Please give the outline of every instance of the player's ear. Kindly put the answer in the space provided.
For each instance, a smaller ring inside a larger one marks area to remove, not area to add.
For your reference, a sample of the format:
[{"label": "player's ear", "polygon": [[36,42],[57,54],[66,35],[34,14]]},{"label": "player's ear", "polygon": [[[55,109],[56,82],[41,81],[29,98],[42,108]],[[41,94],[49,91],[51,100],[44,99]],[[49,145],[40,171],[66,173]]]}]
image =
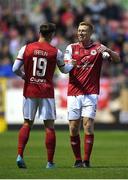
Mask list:
[{"label": "player's ear", "polygon": [[53,32],[49,34],[49,38],[52,39],[54,37],[55,33]]}]

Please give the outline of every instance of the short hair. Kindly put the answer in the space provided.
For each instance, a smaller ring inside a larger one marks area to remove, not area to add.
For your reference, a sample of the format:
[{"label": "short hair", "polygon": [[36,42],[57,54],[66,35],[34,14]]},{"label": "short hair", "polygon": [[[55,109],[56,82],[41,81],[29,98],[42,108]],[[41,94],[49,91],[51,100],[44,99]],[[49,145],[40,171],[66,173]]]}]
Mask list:
[{"label": "short hair", "polygon": [[53,33],[56,31],[56,25],[53,23],[45,23],[41,25],[40,28],[40,33],[45,36],[46,35]]},{"label": "short hair", "polygon": [[90,29],[92,33],[94,29],[94,28],[92,24],[89,22],[83,22],[85,21],[81,22],[80,21],[79,26],[88,26]]}]

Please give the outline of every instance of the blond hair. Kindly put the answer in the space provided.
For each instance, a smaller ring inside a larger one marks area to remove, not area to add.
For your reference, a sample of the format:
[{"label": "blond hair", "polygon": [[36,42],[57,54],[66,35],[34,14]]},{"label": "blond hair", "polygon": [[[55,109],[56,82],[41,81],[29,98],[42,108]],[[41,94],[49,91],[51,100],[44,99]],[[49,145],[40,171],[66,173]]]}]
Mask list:
[{"label": "blond hair", "polygon": [[88,26],[90,29],[92,33],[94,29],[94,28],[92,24],[89,22],[83,22],[85,21],[81,22],[80,21],[79,26]]}]

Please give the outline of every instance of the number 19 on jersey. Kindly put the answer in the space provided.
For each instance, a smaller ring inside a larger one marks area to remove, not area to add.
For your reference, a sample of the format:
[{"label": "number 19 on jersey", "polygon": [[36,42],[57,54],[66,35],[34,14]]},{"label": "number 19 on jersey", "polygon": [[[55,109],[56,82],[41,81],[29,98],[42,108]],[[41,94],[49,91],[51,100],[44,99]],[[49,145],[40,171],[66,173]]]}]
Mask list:
[{"label": "number 19 on jersey", "polygon": [[36,76],[41,77],[45,76],[47,64],[47,60],[48,59],[44,58],[33,57],[33,76]]}]

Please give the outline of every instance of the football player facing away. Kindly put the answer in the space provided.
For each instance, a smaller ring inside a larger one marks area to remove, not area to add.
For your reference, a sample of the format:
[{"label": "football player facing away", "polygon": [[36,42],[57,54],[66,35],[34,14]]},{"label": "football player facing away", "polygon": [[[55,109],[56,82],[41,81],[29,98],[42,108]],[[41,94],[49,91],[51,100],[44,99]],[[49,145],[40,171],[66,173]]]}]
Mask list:
[{"label": "football player facing away", "polygon": [[[78,34],[78,42],[67,46],[64,57],[64,60],[68,62],[72,59],[76,59],[76,66],[71,70],[69,74],[68,95],[67,103],[68,107],[68,117],[69,121],[70,141],[71,145],[75,158],[75,162],[74,167],[90,167],[90,157],[94,141],[94,120],[96,113],[96,109],[99,91],[99,82],[102,63],[102,60],[108,58],[115,62],[119,62],[120,58],[118,54],[98,42],[92,42],[91,37],[93,30],[93,25],[88,22],[81,22],[78,27],[77,36]],[[80,129],[81,119],[83,119],[84,139],[83,141],[84,145],[84,154],[83,159],[81,153]]]},{"label": "football player facing away", "polygon": [[45,133],[45,143],[47,151],[47,163],[46,168],[53,168],[55,165],[53,161],[56,143],[56,138],[54,126],[54,121],[56,118],[56,113],[54,96],[53,77],[56,65],[56,63],[62,73],[67,73],[73,68],[72,64],[65,65],[62,52],[58,49],[49,44],[54,34],[56,29],[55,24],[51,23],[47,23],[40,26],[40,34],[38,42],[31,43],[22,47],[19,52],[17,58],[14,63],[13,68],[13,72],[20,76],[24,80],[23,97],[24,95],[23,106],[23,110],[24,122],[19,132],[18,141],[18,155],[16,161],[19,168],[26,168],[26,165],[24,161],[23,156],[24,150],[29,138],[30,133],[35,117],[38,108],[39,118],[44,119]]}]

